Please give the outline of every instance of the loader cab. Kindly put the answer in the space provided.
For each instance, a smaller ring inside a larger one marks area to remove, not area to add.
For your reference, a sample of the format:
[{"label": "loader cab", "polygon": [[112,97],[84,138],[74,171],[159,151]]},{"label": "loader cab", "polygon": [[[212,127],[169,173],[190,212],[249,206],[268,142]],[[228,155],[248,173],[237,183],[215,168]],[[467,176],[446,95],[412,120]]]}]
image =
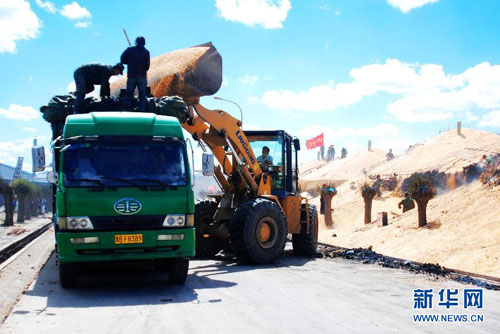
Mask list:
[{"label": "loader cab", "polygon": [[[261,166],[265,172],[271,175],[273,180],[272,189],[272,194],[281,199],[298,192],[298,150],[300,150],[299,140],[294,138],[284,131],[280,130],[266,131],[254,130],[245,132],[254,153],[259,161]],[[263,158],[263,151],[264,147],[269,148],[269,155],[271,159],[267,158]]]}]

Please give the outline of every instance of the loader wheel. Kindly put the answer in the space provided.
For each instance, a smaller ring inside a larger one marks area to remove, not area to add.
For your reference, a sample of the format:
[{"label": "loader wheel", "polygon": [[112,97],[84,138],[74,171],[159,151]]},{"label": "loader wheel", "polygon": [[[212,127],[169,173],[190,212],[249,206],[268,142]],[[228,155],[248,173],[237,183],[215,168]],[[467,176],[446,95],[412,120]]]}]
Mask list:
[{"label": "loader wheel", "polygon": [[213,223],[213,218],[217,208],[217,203],[212,201],[207,200],[199,202],[195,206],[195,217],[196,253],[195,258],[209,258],[213,257],[221,250],[225,247],[227,242],[207,233],[206,228]]},{"label": "loader wheel", "polygon": [[265,264],[274,262],[283,248],[286,241],[287,231],[286,223],[284,214],[280,207],[275,203],[266,199],[258,198],[242,203],[236,210],[230,224],[230,243],[238,261]]},{"label": "loader wheel", "polygon": [[[314,205],[309,205],[309,220],[311,228],[309,233],[307,233],[307,224],[301,224],[301,229],[300,233],[296,234],[292,234],[292,240],[293,250],[296,255],[307,256],[311,256],[316,254],[318,234],[318,218],[317,211]],[[301,212],[301,221],[306,221],[305,212]]]}]

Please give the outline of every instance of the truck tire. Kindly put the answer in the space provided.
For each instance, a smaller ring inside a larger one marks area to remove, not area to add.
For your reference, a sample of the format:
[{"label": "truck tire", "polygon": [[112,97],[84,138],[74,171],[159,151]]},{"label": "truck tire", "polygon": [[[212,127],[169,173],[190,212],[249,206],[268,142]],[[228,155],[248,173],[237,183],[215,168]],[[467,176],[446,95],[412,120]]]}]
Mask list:
[{"label": "truck tire", "polygon": [[282,250],[286,241],[287,231],[285,216],[280,207],[275,203],[269,200],[261,198],[256,198],[243,203],[237,208],[230,224],[230,244],[238,260],[242,262],[250,262],[262,264],[266,264],[274,262]]},{"label": "truck tire", "polygon": [[58,265],[59,267],[59,275],[60,283],[61,287],[65,289],[70,288],[76,286],[77,280],[77,264],[75,263],[60,263],[60,261]]},{"label": "truck tire", "polygon": [[[292,242],[293,250],[296,255],[307,256],[311,256],[315,255],[317,250],[318,224],[318,217],[316,207],[313,205],[309,205],[309,220],[311,228],[310,233],[307,233],[307,224],[301,224],[301,229],[300,233],[292,234]],[[302,214],[301,220],[305,222],[305,211]]]},{"label": "truck tire", "polygon": [[206,200],[200,202],[195,205],[195,218],[196,252],[195,258],[212,258],[225,247],[226,242],[213,235],[210,235],[204,232],[204,226],[207,226],[213,222],[213,217],[217,209],[217,202]]},{"label": "truck tire", "polygon": [[169,259],[168,264],[166,269],[168,277],[168,283],[175,285],[180,285],[184,284],[187,278],[188,271],[189,267],[189,260],[184,259],[180,258]]}]

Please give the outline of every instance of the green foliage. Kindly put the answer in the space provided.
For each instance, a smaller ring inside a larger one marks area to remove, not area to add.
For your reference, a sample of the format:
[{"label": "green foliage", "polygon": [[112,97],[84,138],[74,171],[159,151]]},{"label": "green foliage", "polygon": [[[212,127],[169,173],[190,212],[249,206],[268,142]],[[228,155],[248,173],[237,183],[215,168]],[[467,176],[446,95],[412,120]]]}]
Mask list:
[{"label": "green foliage", "polygon": [[413,199],[417,200],[426,199],[428,200],[432,198],[436,195],[436,191],[431,180],[422,174],[413,174],[408,180],[408,186],[407,191]]},{"label": "green foliage", "polygon": [[360,186],[360,190],[362,194],[369,195],[374,195],[377,193],[377,189],[367,181],[364,181]]},{"label": "green foliage", "polygon": [[13,185],[15,191],[18,197],[23,196],[27,196],[31,194],[35,189],[35,185],[28,181],[29,180],[21,179],[18,179],[14,180]]}]

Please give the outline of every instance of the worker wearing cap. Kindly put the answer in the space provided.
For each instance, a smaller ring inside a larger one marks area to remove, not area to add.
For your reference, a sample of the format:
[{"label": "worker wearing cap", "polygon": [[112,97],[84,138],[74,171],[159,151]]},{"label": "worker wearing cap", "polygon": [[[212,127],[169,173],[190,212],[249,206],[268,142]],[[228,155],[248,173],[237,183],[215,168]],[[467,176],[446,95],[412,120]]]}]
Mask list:
[{"label": "worker wearing cap", "polygon": [[113,66],[96,63],[83,65],[76,69],[74,73],[74,77],[76,88],[75,94],[76,98],[74,106],[74,114],[80,113],[86,93],[87,94],[94,90],[94,85],[101,85],[100,94],[101,98],[110,97],[110,86],[109,81],[110,77],[114,75],[123,74],[124,66],[120,63]]},{"label": "worker wearing cap", "polygon": [[150,53],[145,47],[146,42],[144,37],[140,36],[135,39],[135,46],[127,48],[121,55],[121,62],[127,65],[127,80],[126,97],[125,102],[130,109],[132,108],[132,97],[137,86],[139,96],[139,100],[138,111],[145,112],[147,101],[146,97],[147,83],[147,72],[150,66]]}]

